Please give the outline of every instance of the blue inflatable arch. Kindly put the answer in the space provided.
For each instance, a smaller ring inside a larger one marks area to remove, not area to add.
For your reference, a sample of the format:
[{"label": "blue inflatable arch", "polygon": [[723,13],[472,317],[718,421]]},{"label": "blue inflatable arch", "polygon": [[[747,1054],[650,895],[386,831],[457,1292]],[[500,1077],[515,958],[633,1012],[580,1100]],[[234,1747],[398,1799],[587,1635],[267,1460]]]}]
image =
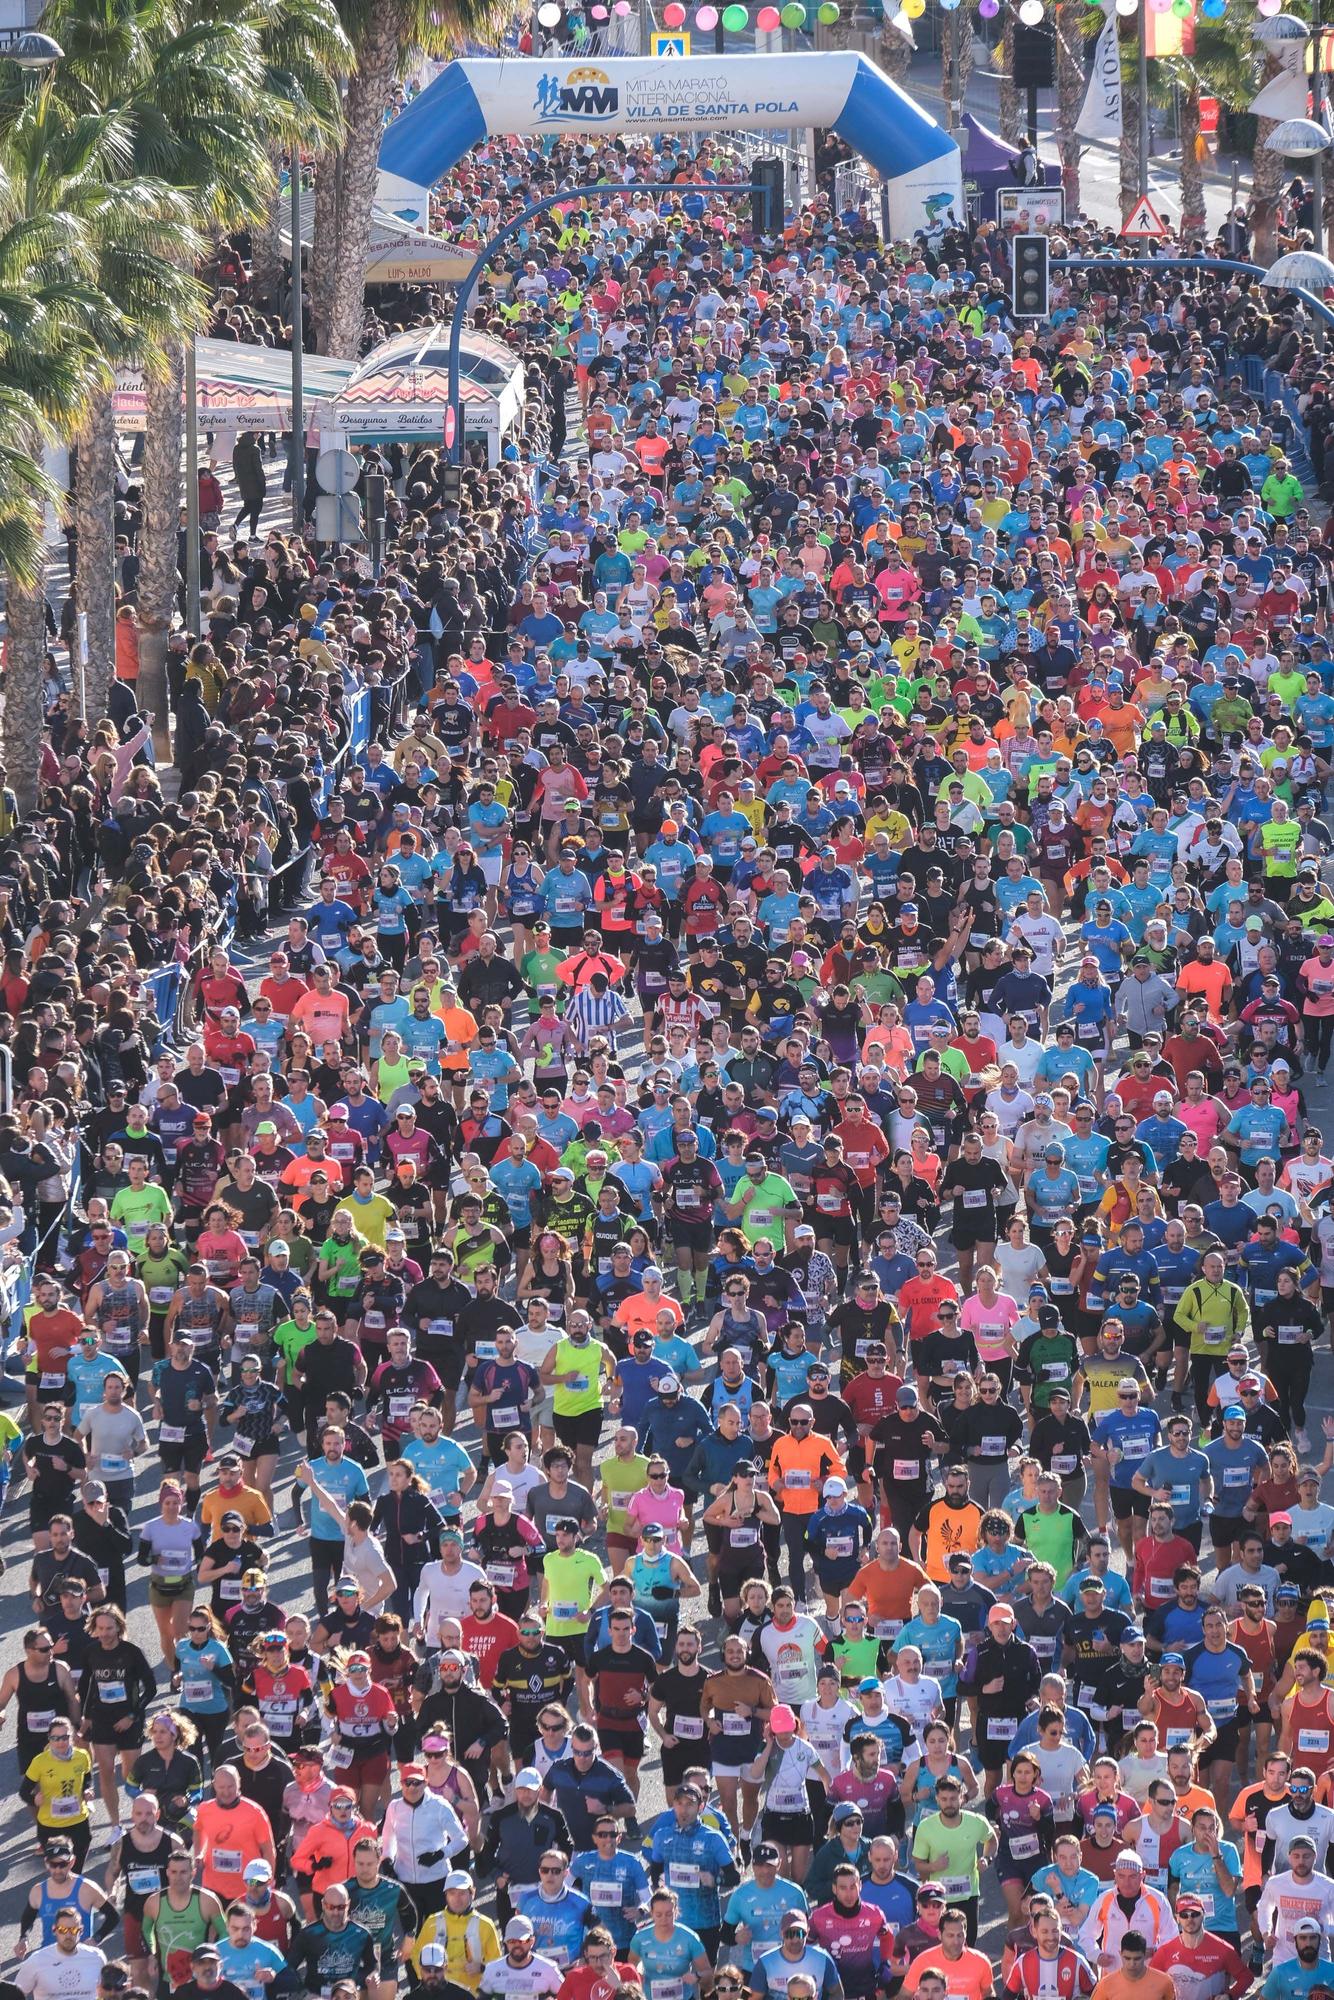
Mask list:
[{"label": "blue inflatable arch", "polygon": [[507,134],[607,131],[646,134],[812,126],[832,129],[882,176],[887,190],[890,232],[901,240],[963,211],[960,152],[954,140],[902,90],[857,51],[731,58],[548,60],[479,58],[453,61],[386,131],[379,156],[386,197],[401,210],[405,188],[426,190],[485,138]]}]

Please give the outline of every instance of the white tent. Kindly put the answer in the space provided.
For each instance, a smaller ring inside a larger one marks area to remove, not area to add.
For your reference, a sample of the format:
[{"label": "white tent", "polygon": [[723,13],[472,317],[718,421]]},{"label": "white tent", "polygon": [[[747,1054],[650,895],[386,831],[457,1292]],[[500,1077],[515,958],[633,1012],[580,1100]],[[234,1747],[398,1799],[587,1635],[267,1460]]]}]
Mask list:
[{"label": "white tent", "polygon": [[[475,256],[412,225],[379,200],[372,207],[370,244],[365,267],[366,284],[456,284],[466,277]],[[303,245],[309,247],[312,241],[315,200],[313,191],[304,190],[301,199],[301,230]],[[282,253],[290,259],[290,226],[285,221],[280,237]]]},{"label": "white tent", "polygon": [[[235,342],[200,339],[196,341],[197,403],[201,430],[226,432],[244,429],[280,431],[291,429],[291,351]],[[306,411],[337,396],[355,371],[355,362],[305,354],[303,362],[303,385]],[[118,369],[112,407],[117,431],[133,433],[145,428],[146,384],[141,370]]]},{"label": "white tent", "polygon": [[[442,442],[448,403],[448,327],[431,326],[396,335],[365,358],[319,420],[322,440],[358,442],[395,439]],[[489,463],[498,462],[502,440],[519,420],[524,400],[523,366],[505,342],[470,330],[462,342],[460,374],[461,417],[464,441],[485,438]]]}]

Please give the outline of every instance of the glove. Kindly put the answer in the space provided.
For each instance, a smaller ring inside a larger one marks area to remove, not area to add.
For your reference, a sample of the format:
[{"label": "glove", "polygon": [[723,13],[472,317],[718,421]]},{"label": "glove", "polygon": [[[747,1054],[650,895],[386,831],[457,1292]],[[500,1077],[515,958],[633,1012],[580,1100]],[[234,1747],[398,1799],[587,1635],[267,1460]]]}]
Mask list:
[{"label": "glove", "polygon": [[430,1850],[424,1852],[418,1857],[421,1865],[432,1868],[445,1858],[443,1850]]}]

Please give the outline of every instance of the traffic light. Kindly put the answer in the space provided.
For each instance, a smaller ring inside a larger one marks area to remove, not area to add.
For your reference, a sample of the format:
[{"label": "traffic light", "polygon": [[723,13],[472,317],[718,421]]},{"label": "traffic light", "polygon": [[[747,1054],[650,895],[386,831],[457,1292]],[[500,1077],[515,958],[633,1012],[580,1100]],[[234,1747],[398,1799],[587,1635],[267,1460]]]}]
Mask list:
[{"label": "traffic light", "polygon": [[1013,309],[1016,317],[1044,318],[1048,315],[1050,298],[1049,245],[1047,237],[1040,233],[1016,235],[1013,240]]},{"label": "traffic light", "polygon": [[781,234],[784,225],[785,197],[784,163],[781,159],[770,158],[753,161],[750,179],[758,185],[752,195],[752,228],[757,236],[776,236]]},{"label": "traffic light", "polygon": [[462,496],[462,465],[449,463],[440,468],[440,478],[442,502],[446,505],[460,505]]}]

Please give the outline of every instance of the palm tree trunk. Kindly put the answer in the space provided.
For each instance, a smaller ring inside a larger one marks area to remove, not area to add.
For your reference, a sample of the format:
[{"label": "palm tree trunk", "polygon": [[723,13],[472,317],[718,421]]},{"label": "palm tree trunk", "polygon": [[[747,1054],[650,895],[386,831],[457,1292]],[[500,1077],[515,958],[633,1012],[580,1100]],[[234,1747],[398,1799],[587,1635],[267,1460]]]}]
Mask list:
[{"label": "palm tree trunk", "polygon": [[961,3],[951,17],[955,24],[955,55],[957,96],[961,112],[966,106],[975,59],[975,35],[971,8]]},{"label": "palm tree trunk", "polygon": [[1183,233],[1204,227],[1206,220],[1203,166],[1199,118],[1200,100],[1198,89],[1182,91],[1180,119],[1181,152],[1180,185]]},{"label": "palm tree trunk", "polygon": [[345,101],[346,133],[340,160],[341,208],[338,253],[332,272],[326,353],[352,359],[359,354],[364,314],[364,269],[370,241],[371,209],[377,182],[379,150],[383,135],[384,117],[403,56],[407,30],[403,0],[383,0],[370,14],[369,26],[358,52],[358,66],[349,81]]},{"label": "palm tree trunk", "polygon": [[48,636],[46,622],[45,561],[43,556],[42,571],[29,588],[10,583],[7,594],[6,615],[7,634],[3,713],[4,762],[22,814],[30,813],[35,804],[45,728],[45,661]]},{"label": "palm tree trunk", "polygon": [[886,19],[882,32],[880,48],[880,66],[890,79],[901,86],[906,86],[915,46],[908,37]]},{"label": "palm tree trunk", "polygon": [[99,390],[92,400],[77,437],[77,458],[74,496],[77,543],[74,589],[76,608],[86,616],[88,639],[88,707],[93,718],[105,713],[107,696],[115,670],[115,437],[111,392]]},{"label": "palm tree trunk", "polygon": [[327,353],[331,302],[335,272],[340,254],[340,221],[342,209],[342,155],[330,149],[317,159],[315,174],[315,200],[311,251],[307,274],[307,291],[316,347],[322,353]]},{"label": "palm tree trunk", "polygon": [[143,476],[143,523],[140,541],[140,569],[136,600],[140,629],[140,705],[153,711],[155,747],[162,757],[171,755],[165,666],[167,645],[177,599],[182,480],[184,346],[173,342],[165,357],[166,375],[148,380]]},{"label": "palm tree trunk", "polygon": [[1081,208],[1080,169],[1080,143],[1075,128],[1081,107],[1085,85],[1082,20],[1088,11],[1083,0],[1059,0],[1055,15],[1057,100],[1058,104],[1058,139],[1066,218],[1073,223]]},{"label": "palm tree trunk", "polygon": [[1020,102],[1018,89],[1014,81],[1015,41],[1015,14],[1007,3],[1002,12],[1002,31],[998,49],[998,60],[1001,73],[999,85],[999,110],[1000,136],[1006,145],[1016,147],[1021,143]]},{"label": "palm tree trunk", "polygon": [[1123,224],[1128,219],[1139,197],[1139,97],[1138,84],[1133,75],[1128,83],[1126,75],[1126,49],[1122,45],[1122,130],[1119,145],[1119,171],[1121,214]]}]

